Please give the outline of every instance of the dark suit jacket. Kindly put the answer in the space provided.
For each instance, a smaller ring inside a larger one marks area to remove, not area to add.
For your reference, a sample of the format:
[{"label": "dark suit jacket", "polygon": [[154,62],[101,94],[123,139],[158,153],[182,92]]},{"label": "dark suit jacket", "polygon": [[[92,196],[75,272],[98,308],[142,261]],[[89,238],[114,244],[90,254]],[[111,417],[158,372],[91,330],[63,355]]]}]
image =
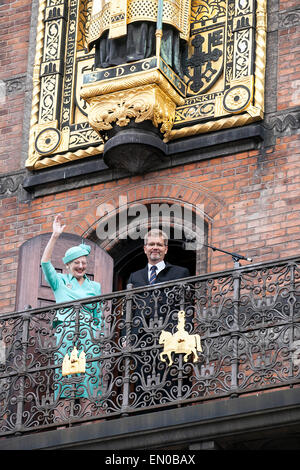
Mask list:
[{"label": "dark suit jacket", "polygon": [[[137,348],[142,348],[158,341],[157,336],[155,336],[151,333],[151,329],[143,328],[144,323],[148,324],[151,317],[153,318],[153,312],[154,304],[151,300],[151,292],[149,297],[143,298],[136,297],[134,302],[135,308],[133,315],[134,323],[131,328],[131,332],[134,337],[138,338]],[[165,267],[158,275],[154,285],[162,282],[175,280],[190,276],[188,269],[183,267],[172,265],[167,262]],[[148,264],[146,267],[131,274],[128,281],[128,284],[133,284],[133,287],[139,287],[149,285],[148,274]],[[145,375],[147,372],[143,372],[142,362],[145,361],[144,356],[138,356],[142,353],[136,353],[139,358],[137,362],[135,370],[137,377]],[[161,293],[158,309],[163,306],[168,304],[168,295],[163,290]],[[168,325],[163,327],[169,331],[177,325],[177,319],[168,318]],[[167,374],[164,380],[168,379],[168,383],[164,388],[168,391],[174,379]],[[166,310],[158,313],[159,317],[164,316]],[[163,371],[161,368],[160,371],[156,370],[156,374],[160,374],[163,375]],[[170,304],[174,303],[174,299],[170,299]],[[142,317],[144,317],[144,322],[143,321]],[[176,304],[176,300],[173,309]]]},{"label": "dark suit jacket", "polygon": [[[155,282],[155,284],[166,281],[175,280],[186,277],[191,276],[187,268],[182,267],[171,264],[167,262],[165,268],[161,271],[159,273]],[[146,267],[131,274],[128,281],[128,284],[133,284],[133,287],[138,287],[142,286],[149,285],[148,274],[148,264]]]},{"label": "dark suit jacket", "polygon": [[[158,275],[154,284],[155,285],[162,282],[180,279],[191,276],[187,268],[181,267],[167,263],[164,269],[160,271]],[[148,264],[146,267],[135,272],[131,274],[129,278],[128,283],[133,285],[133,287],[139,287],[149,285],[148,272]],[[148,307],[148,315],[149,313],[149,308],[152,309],[154,305],[151,301],[151,293],[148,297],[140,299],[138,296],[135,300],[136,307],[140,307],[135,311],[135,317],[139,316],[143,310],[143,307]],[[163,290],[161,294],[159,303],[158,308],[168,303],[170,305],[166,295]],[[136,333],[137,330],[133,327],[131,332]],[[171,306],[174,301],[174,298],[171,302]]]}]

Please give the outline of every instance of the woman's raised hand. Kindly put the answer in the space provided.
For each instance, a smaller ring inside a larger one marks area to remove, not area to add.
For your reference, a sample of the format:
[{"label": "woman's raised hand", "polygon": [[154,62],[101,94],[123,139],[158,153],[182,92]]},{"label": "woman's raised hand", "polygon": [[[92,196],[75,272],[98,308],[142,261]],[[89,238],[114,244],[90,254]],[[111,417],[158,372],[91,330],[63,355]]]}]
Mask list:
[{"label": "woman's raised hand", "polygon": [[63,220],[62,214],[57,214],[59,215],[55,216],[53,223],[53,234],[57,235],[58,236],[61,234],[66,226],[67,225],[62,225],[62,218]]}]

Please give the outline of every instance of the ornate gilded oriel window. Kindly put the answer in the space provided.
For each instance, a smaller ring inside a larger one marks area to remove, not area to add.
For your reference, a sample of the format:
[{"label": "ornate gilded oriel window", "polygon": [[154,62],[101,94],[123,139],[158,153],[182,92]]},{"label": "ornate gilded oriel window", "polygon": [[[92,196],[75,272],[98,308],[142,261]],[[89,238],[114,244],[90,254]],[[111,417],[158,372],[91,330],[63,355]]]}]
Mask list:
[{"label": "ornate gilded oriel window", "polygon": [[[183,100],[176,107],[172,128],[165,138],[165,142],[194,135],[245,125],[263,118],[264,106],[264,87],[266,36],[266,0],[192,0],[190,10],[190,24],[188,41],[181,58],[185,88]],[[25,166],[33,171],[100,154],[103,150],[103,141],[99,134],[90,124],[88,118],[88,103],[81,96],[84,75],[89,77],[103,72],[94,69],[94,48],[88,52],[88,36],[91,24],[95,22],[92,12],[93,0],[40,0],[36,41],[37,41],[33,83],[33,96],[28,159]],[[127,23],[133,14],[132,0],[127,0]],[[145,0],[134,0],[136,4],[145,4]],[[130,73],[134,75],[136,67],[129,68]]]}]

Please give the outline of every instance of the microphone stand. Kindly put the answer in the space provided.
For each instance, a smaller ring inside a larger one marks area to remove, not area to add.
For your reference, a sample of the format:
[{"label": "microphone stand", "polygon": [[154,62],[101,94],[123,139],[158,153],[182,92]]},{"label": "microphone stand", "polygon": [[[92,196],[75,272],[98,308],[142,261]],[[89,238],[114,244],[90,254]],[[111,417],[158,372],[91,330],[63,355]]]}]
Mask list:
[{"label": "microphone stand", "polygon": [[210,248],[214,251],[218,251],[229,255],[232,256],[234,263],[234,267],[236,268],[240,267],[240,265],[239,261],[242,260],[246,260],[252,262],[252,258],[248,258],[242,255],[224,250],[207,244],[202,244],[205,246]]}]

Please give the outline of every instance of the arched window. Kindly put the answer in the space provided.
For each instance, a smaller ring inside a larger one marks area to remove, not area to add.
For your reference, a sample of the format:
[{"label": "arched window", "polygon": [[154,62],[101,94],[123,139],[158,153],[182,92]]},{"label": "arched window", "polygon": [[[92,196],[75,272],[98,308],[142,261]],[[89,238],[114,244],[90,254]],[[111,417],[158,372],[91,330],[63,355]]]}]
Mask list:
[{"label": "arched window", "polygon": [[[155,204],[135,205],[143,209],[143,215],[139,214],[138,221],[134,224],[134,216],[130,214],[130,207],[121,212],[117,210],[101,219],[101,227],[97,227],[90,237],[93,241],[107,250],[114,261],[114,271],[113,290],[119,290],[126,289],[127,281],[131,273],[144,267],[147,261],[143,248],[144,243],[143,236],[156,222],[156,227],[165,230],[169,238],[169,246],[166,258],[169,263],[189,268],[190,276],[207,272],[207,249],[203,244],[207,243],[208,224],[202,216],[200,225],[193,209],[183,212],[183,207],[178,204],[172,204],[163,201],[154,208]],[[130,226],[136,227],[136,233],[130,233]],[[198,228],[198,245],[196,245],[196,234]],[[165,216],[162,214],[165,208]]]}]

